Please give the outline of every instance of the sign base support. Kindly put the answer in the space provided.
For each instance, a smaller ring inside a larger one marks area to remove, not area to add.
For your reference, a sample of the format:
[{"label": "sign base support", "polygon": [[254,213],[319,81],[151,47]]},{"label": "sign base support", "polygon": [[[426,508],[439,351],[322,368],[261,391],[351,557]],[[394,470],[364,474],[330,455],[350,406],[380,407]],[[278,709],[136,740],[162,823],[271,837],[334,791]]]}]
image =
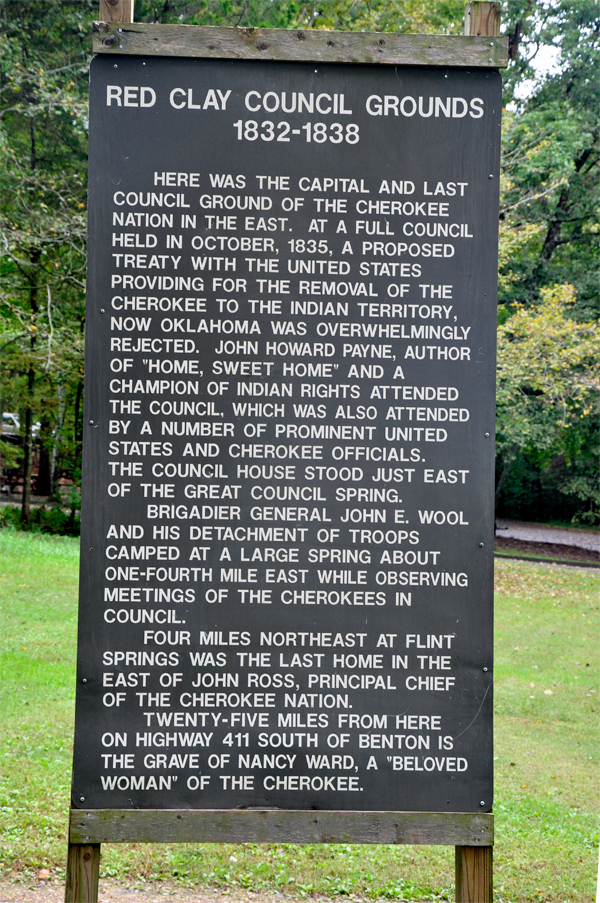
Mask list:
[{"label": "sign base support", "polygon": [[[455,903],[492,903],[492,847],[455,846]],[[101,844],[69,844],[66,875],[65,903],[98,903],[99,872]]]},{"label": "sign base support", "polygon": [[148,842],[223,843],[333,843],[446,845],[455,847],[456,903],[492,903],[492,871],[493,815],[489,813],[436,813],[424,812],[249,809],[245,810],[72,810],[70,814],[70,839],[67,864],[65,903],[97,903],[101,843]]},{"label": "sign base support", "polygon": [[492,899],[493,871],[493,850],[491,846],[485,847],[455,846],[455,903],[491,903]]},{"label": "sign base support", "polygon": [[65,903],[97,903],[98,899],[99,873],[101,849],[101,843],[91,843],[87,844],[69,843],[67,859],[65,894]]}]

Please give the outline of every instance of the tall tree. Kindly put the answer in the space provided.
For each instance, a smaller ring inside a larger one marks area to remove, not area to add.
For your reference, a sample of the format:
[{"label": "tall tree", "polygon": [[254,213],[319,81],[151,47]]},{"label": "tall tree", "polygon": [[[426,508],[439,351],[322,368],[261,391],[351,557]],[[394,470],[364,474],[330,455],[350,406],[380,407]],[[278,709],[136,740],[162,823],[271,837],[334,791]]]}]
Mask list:
[{"label": "tall tree", "polygon": [[[600,236],[596,226],[599,191],[600,133],[600,85],[597,75],[600,62],[600,6],[589,0],[564,0],[558,3],[536,3],[531,0],[508,0],[506,16],[511,62],[505,80],[505,100],[507,107],[504,121],[501,232],[504,251],[501,270],[501,303],[509,305],[515,302],[536,303],[543,287],[561,283],[573,284],[577,297],[571,315],[584,320],[597,315],[598,266]],[[553,65],[541,76],[534,67],[541,55]]]},{"label": "tall tree", "polygon": [[[34,436],[42,420],[46,430],[40,439],[54,446],[61,444],[66,418],[58,411],[77,394],[77,384],[82,382],[81,337],[84,314],[87,86],[87,75],[93,3],[80,0],[65,0],[59,4],[21,0],[1,0],[0,9],[0,193],[2,210],[0,221],[0,257],[2,328],[3,403],[20,411],[23,436],[23,483],[22,520],[29,521]],[[49,462],[53,452],[43,456]]]}]

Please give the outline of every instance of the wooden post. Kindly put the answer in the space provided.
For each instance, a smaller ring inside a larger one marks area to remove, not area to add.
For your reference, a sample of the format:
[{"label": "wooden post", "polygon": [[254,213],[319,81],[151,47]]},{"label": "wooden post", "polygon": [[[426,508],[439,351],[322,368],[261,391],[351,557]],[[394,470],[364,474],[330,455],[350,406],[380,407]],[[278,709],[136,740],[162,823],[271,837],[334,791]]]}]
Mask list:
[{"label": "wooden post", "polygon": [[101,844],[97,843],[83,844],[75,844],[69,843],[66,875],[65,896],[65,903],[97,903],[98,899],[99,869]]},{"label": "wooden post", "polygon": [[455,846],[455,876],[456,884],[455,897],[456,903],[492,903],[493,884],[492,855],[493,848],[489,846],[476,847],[468,846]]},{"label": "wooden post", "polygon": [[[99,872],[101,852],[101,843],[73,843],[69,842],[68,849],[65,884],[65,903],[98,903]],[[134,19],[134,0],[99,0],[99,20],[108,23],[132,23]]]},{"label": "wooden post", "polygon": [[105,22],[111,22],[132,23],[134,20],[133,10],[134,4],[134,0],[100,0],[99,5],[99,20]]},{"label": "wooden post", "polygon": [[[493,848],[489,846],[476,847],[468,846],[455,846],[455,903],[491,903],[493,891]],[[501,4],[497,2],[487,2],[487,0],[473,0],[466,5],[465,13],[464,34],[470,36],[496,36],[500,34],[500,18]]]},{"label": "wooden post", "polygon": [[476,36],[496,36],[500,34],[500,26],[501,6],[500,2],[483,2],[483,0],[474,0],[467,5],[465,12],[465,20],[464,31],[465,35]]}]

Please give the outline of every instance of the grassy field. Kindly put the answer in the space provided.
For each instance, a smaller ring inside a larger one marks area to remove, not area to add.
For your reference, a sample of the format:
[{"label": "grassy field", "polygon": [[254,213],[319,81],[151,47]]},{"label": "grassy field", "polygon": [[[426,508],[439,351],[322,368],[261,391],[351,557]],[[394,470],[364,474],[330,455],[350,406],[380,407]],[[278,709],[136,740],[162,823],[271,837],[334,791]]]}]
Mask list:
[{"label": "grassy field", "polygon": [[[495,901],[504,902],[588,903],[594,899],[598,848],[598,599],[600,580],[597,572],[501,560],[496,566],[496,794]],[[0,591],[2,595],[2,660],[0,804],[0,869],[6,875],[25,881],[40,867],[50,868],[54,882],[63,878],[70,775],[76,641],[77,540],[0,531]],[[413,901],[453,899],[453,852],[452,848],[258,845],[185,845],[103,847],[102,874],[120,878],[127,886],[165,880],[230,890],[243,887],[300,896],[314,894]]]}]

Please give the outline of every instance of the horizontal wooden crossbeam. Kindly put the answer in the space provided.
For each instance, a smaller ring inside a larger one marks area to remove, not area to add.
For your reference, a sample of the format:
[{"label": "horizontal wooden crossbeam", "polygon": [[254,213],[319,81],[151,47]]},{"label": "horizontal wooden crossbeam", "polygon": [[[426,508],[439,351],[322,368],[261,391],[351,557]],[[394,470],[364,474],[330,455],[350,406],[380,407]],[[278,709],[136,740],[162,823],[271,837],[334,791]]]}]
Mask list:
[{"label": "horizontal wooden crossbeam", "polygon": [[365,811],[247,810],[70,810],[70,843],[75,844],[139,842],[180,842],[335,843],[412,844],[429,844],[475,846],[491,846],[493,842],[493,814]]},{"label": "horizontal wooden crossbeam", "polygon": [[126,55],[284,61],[289,62],[355,63],[389,65],[420,65],[444,67],[502,68],[508,65],[508,39],[504,36],[456,36],[411,34],[331,32],[316,29],[298,30],[144,24],[95,22],[93,28],[93,50],[94,54]]}]

